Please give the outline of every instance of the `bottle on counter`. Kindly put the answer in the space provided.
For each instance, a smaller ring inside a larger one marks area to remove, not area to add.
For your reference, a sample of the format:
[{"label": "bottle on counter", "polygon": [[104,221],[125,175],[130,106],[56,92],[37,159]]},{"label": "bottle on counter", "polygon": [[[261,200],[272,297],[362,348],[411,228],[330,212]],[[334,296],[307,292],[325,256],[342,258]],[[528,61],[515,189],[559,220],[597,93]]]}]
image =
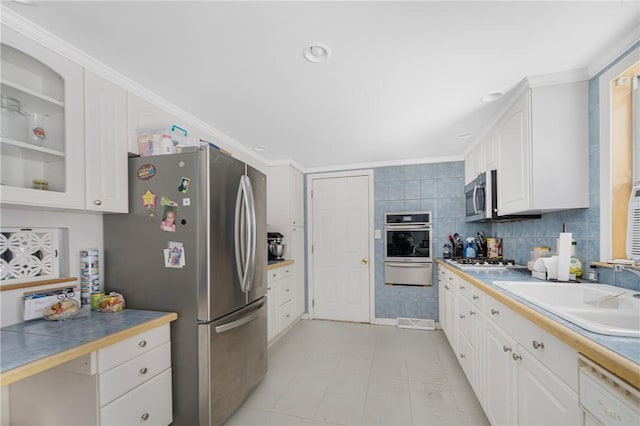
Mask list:
[{"label": "bottle on counter", "polygon": [[592,264],[591,266],[590,264],[588,278],[590,281],[594,281],[597,282],[599,278],[597,266]]},{"label": "bottle on counter", "polygon": [[468,238],[467,239],[467,243],[464,249],[464,257],[467,258],[476,258],[475,239],[476,238],[470,237]]}]

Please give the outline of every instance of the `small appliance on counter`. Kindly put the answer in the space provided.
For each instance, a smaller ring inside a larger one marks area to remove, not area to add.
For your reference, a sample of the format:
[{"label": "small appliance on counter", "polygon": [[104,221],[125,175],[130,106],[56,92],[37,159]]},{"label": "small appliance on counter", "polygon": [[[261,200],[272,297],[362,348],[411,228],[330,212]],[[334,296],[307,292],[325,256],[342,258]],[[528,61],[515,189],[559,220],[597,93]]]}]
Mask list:
[{"label": "small appliance on counter", "polygon": [[283,260],[284,250],[285,244],[283,244],[284,235],[278,232],[268,232],[267,236],[268,250],[268,261],[279,260]]}]

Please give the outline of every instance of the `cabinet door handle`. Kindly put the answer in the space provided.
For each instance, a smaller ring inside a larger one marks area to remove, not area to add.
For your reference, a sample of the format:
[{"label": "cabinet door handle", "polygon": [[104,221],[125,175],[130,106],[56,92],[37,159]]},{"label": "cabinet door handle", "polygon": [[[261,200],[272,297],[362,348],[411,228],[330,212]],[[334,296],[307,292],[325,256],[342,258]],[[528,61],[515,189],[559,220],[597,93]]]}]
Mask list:
[{"label": "cabinet door handle", "polygon": [[271,289],[271,287],[267,287],[267,290],[270,291]]},{"label": "cabinet door handle", "polygon": [[461,285],[459,286],[460,290],[464,290],[465,288],[465,286]]},{"label": "cabinet door handle", "polygon": [[460,319],[465,319],[465,316],[461,314],[459,316]]},{"label": "cabinet door handle", "polygon": [[533,348],[537,350],[538,349],[543,349],[544,347],[544,343],[533,340],[532,343]]},{"label": "cabinet door handle", "polygon": [[148,420],[149,418],[149,414],[147,413],[145,413],[141,415],[141,419],[144,421]]},{"label": "cabinet door handle", "polygon": [[140,341],[138,345],[139,345],[140,348],[142,348],[146,347],[147,343],[147,341],[145,340],[141,340],[143,341]]},{"label": "cabinet door handle", "polygon": [[475,312],[473,311],[469,311],[469,315],[473,316],[474,314],[475,316]]},{"label": "cabinet door handle", "polygon": [[512,355],[513,360],[516,361],[521,360],[522,358],[522,356],[518,354],[514,353]]},{"label": "cabinet door handle", "polygon": [[447,290],[451,289],[450,288],[450,287],[446,285],[443,287]]},{"label": "cabinet door handle", "polygon": [[473,300],[478,300],[479,298],[479,296],[475,295],[472,296]]},{"label": "cabinet door handle", "polygon": [[139,372],[140,374],[145,375],[148,371],[149,370],[145,367],[144,367],[140,369]]},{"label": "cabinet door handle", "polygon": [[460,354],[460,358],[462,359],[466,358],[466,355],[464,354]]},{"label": "cabinet door handle", "polygon": [[491,309],[491,314],[494,315],[498,315],[499,313],[499,311],[495,309]]},{"label": "cabinet door handle", "polygon": [[504,345],[503,346],[503,350],[505,353],[513,350],[512,349],[512,348],[508,346]]},{"label": "cabinet door handle", "polygon": [[96,200],[95,199],[94,204],[100,206],[102,203],[102,201],[98,199],[99,200]]}]

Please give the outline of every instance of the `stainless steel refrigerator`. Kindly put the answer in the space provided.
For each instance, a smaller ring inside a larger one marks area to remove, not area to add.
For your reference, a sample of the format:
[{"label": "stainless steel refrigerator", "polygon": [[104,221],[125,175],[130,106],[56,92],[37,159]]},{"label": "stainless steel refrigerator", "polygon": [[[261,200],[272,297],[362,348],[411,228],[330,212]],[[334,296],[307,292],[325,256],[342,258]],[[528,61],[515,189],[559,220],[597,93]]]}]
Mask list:
[{"label": "stainless steel refrigerator", "polygon": [[266,314],[266,176],[241,161],[210,148],[195,152],[129,159],[129,214],[104,215],[105,274],[107,291],[122,292],[128,308],[178,312],[178,320],[171,323],[174,425],[217,425],[227,419],[265,375],[267,367]]}]

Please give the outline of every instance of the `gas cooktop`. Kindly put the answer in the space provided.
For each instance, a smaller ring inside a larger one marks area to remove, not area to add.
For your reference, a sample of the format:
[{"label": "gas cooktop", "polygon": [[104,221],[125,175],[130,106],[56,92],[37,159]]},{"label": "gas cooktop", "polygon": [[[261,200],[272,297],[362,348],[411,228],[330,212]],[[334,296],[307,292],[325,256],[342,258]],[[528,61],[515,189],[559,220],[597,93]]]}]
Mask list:
[{"label": "gas cooktop", "polygon": [[446,261],[462,269],[473,269],[477,268],[486,269],[506,269],[510,267],[516,266],[515,260],[511,259],[495,258],[457,258],[453,259],[449,259]]}]

